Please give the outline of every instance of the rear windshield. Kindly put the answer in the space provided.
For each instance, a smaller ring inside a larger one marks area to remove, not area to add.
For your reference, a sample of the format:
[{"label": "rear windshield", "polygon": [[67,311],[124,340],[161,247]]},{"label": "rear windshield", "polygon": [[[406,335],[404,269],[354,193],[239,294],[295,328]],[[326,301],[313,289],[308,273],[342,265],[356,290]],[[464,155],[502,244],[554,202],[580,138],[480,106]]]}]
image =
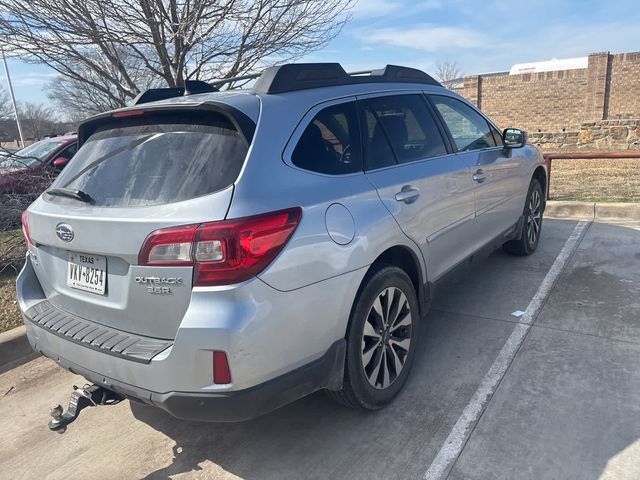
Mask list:
[{"label": "rear windshield", "polygon": [[[211,111],[187,114],[160,114],[122,119],[116,123],[102,127],[92,134],[58,178],[52,187],[79,190],[91,196],[98,206],[120,207],[172,203],[205,195],[222,189],[230,185],[236,180],[241,169],[248,149],[245,139],[225,116]],[[55,201],[61,197],[48,196],[48,200]]]}]

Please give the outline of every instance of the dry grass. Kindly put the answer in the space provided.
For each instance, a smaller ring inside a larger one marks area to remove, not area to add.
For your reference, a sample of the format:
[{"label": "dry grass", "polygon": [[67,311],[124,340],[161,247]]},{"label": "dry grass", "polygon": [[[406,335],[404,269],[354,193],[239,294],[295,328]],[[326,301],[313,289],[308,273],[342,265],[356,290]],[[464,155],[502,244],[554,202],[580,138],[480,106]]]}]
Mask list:
[{"label": "dry grass", "polygon": [[15,285],[17,273],[23,261],[25,252],[21,229],[4,232],[0,232],[0,332],[8,330],[21,324],[22,320],[16,298]]},{"label": "dry grass", "polygon": [[552,200],[566,200],[616,202],[640,202],[640,159],[605,159],[603,160],[553,160],[552,168],[550,196]]},{"label": "dry grass", "polygon": [[18,272],[23,265],[26,251],[25,248],[23,235],[21,229],[16,229],[14,230],[0,232],[0,275],[5,274],[14,274]]},{"label": "dry grass", "polygon": [[21,316],[17,302],[15,288],[16,275],[8,275],[0,274],[0,332],[8,330],[22,324]]}]

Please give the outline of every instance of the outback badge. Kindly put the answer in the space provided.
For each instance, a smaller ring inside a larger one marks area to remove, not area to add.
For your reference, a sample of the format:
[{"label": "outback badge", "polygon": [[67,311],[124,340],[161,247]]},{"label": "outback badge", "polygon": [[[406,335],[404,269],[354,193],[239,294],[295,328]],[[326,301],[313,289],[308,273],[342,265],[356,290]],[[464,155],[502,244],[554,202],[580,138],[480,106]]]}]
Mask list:
[{"label": "outback badge", "polygon": [[183,285],[183,279],[180,277],[162,277],[140,276],[135,278],[135,282],[142,285],[146,285],[148,293],[159,295],[168,295],[172,294],[172,288],[168,285],[176,286]]}]

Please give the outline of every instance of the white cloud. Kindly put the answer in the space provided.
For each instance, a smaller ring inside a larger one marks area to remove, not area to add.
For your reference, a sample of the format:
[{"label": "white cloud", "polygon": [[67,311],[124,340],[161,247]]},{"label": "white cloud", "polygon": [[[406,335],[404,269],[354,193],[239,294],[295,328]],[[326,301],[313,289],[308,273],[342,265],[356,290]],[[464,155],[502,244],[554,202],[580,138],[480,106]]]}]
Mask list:
[{"label": "white cloud", "polygon": [[490,48],[483,50],[483,56],[477,55],[477,51],[464,49],[457,50],[451,57],[468,73],[487,73],[508,70],[513,64],[520,63],[585,56],[591,53],[607,50],[614,53],[638,50],[637,46],[640,42],[640,30],[634,22],[628,23],[615,23],[592,25],[555,24],[542,27],[534,32],[520,36],[514,31],[497,34],[489,41]]},{"label": "white cloud", "polygon": [[414,15],[423,11],[441,8],[444,4],[442,0],[428,0],[417,3],[404,0],[359,0],[351,10],[351,12],[356,19],[375,18],[389,16],[405,16]]},{"label": "white cloud", "polygon": [[[11,74],[12,83],[14,87],[42,87],[59,75],[56,73],[29,73],[15,74]],[[6,78],[3,74],[0,79],[3,85],[6,83]]]},{"label": "white cloud", "polygon": [[362,30],[360,37],[366,44],[383,44],[389,46],[401,47],[432,52],[443,50],[450,50],[462,48],[485,48],[488,43],[486,36],[480,32],[461,27],[439,26],[425,24],[411,26],[404,28],[388,28],[373,30]]}]

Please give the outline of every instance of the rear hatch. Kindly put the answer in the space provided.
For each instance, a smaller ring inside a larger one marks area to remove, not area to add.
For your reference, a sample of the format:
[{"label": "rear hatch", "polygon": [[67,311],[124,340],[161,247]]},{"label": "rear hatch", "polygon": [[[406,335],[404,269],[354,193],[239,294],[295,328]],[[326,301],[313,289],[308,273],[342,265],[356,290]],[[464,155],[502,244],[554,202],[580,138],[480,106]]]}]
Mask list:
[{"label": "rear hatch", "polygon": [[124,331],[157,338],[173,339],[190,301],[192,285],[192,266],[140,266],[138,260],[145,239],[155,230],[173,226],[194,224],[225,219],[232,197],[233,187],[243,165],[250,142],[232,115],[218,110],[168,110],[126,111],[91,122],[83,128],[90,133],[76,155],[47,192],[30,207],[27,215],[35,270],[48,300],[61,309],[92,321]]}]

